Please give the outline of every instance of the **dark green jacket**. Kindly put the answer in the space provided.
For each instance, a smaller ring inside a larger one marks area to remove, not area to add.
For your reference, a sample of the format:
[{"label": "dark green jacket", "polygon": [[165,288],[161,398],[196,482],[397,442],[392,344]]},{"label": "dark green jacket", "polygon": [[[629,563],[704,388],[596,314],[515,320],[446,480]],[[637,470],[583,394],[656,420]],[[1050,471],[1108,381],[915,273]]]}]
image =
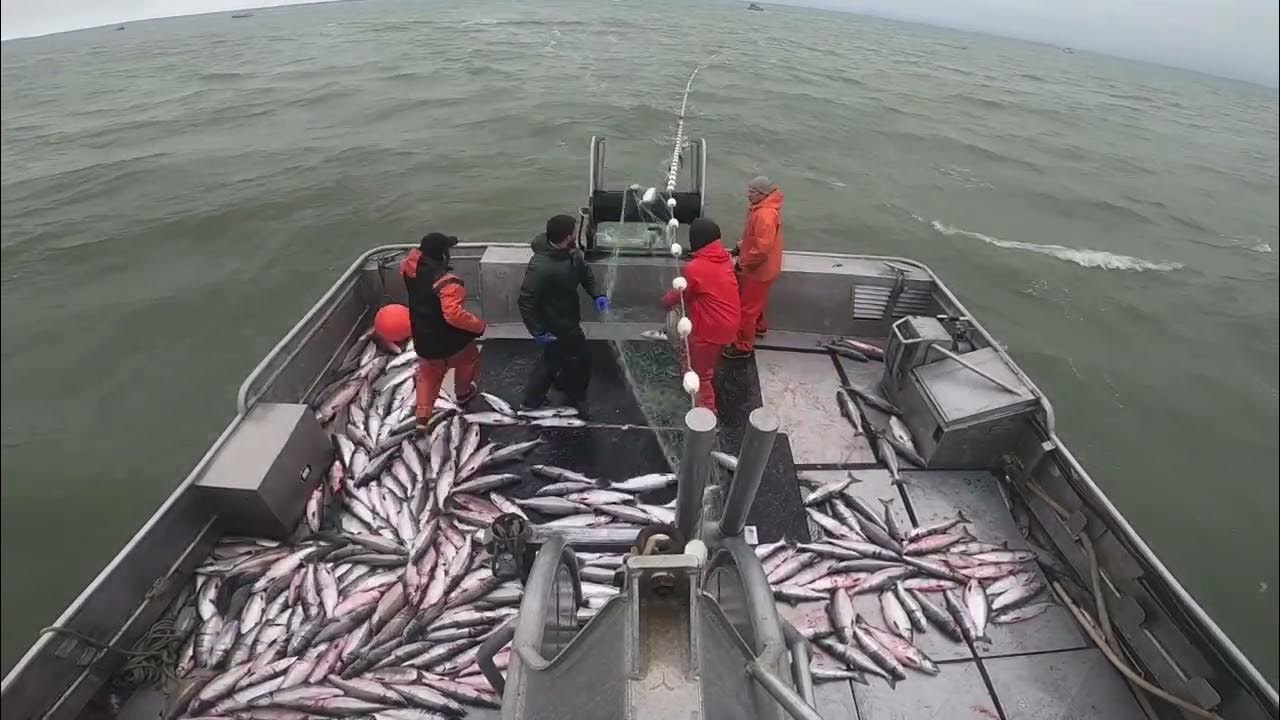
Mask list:
[{"label": "dark green jacket", "polygon": [[550,333],[558,337],[582,334],[578,292],[579,285],[593,298],[599,296],[593,274],[581,251],[576,248],[569,250],[553,247],[547,240],[545,234],[539,234],[531,243],[533,255],[528,264],[518,300],[518,305],[523,321],[531,335]]}]

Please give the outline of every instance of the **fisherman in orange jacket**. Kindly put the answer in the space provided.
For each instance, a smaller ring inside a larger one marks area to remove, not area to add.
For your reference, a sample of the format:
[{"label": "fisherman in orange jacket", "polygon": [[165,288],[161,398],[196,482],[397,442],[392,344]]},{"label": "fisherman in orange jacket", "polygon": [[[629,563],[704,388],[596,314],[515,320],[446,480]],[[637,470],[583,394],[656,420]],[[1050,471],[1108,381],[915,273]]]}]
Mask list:
[{"label": "fisherman in orange jacket", "polygon": [[766,176],[756,176],[747,185],[748,209],[741,237],[734,254],[738,256],[738,280],[741,302],[741,317],[735,342],[724,349],[723,356],[728,359],[748,358],[754,353],[754,338],[765,333],[764,314],[770,288],[781,271],[783,242],[781,223],[782,193]]},{"label": "fisherman in orange jacket", "polygon": [[415,413],[419,430],[425,430],[446,373],[453,368],[455,396],[459,405],[465,405],[477,392],[475,379],[480,353],[475,341],[485,331],[486,323],[463,308],[466,292],[461,279],[451,273],[449,264],[450,248],[458,243],[458,238],[434,232],[424,236],[418,249],[411,250],[400,267],[408,292],[410,317],[415,350],[419,357],[417,366]]}]

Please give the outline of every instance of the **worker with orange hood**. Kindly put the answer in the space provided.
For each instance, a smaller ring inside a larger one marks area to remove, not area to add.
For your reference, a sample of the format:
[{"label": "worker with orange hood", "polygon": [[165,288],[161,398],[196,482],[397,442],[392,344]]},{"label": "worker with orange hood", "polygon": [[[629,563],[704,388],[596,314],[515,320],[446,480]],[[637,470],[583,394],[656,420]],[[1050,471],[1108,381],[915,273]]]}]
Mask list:
[{"label": "worker with orange hood", "polygon": [[418,429],[425,432],[445,375],[451,368],[454,372],[455,397],[459,406],[463,406],[477,394],[476,377],[480,353],[475,341],[486,329],[486,323],[465,309],[466,292],[462,280],[451,271],[450,250],[459,243],[456,237],[432,231],[423,237],[418,248],[410,251],[400,267],[408,293],[411,328],[417,356],[415,411]]},{"label": "worker with orange hood", "polygon": [[738,257],[738,281],[740,293],[741,317],[735,342],[723,350],[724,358],[735,359],[750,357],[753,353],[755,336],[765,333],[764,314],[770,288],[781,271],[783,242],[781,223],[782,193],[766,176],[757,176],[747,184],[748,210],[741,237],[735,252]]}]

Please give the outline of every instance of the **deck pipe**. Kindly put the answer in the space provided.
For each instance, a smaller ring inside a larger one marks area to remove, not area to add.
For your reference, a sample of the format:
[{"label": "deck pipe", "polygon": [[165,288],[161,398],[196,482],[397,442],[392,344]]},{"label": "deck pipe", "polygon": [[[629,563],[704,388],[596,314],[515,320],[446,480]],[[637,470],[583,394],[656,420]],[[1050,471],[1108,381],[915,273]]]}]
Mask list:
[{"label": "deck pipe", "polygon": [[739,454],[737,467],[726,498],[719,528],[722,536],[731,537],[739,535],[743,530],[747,517],[758,491],[779,426],[778,416],[766,408],[758,408],[750,413]]},{"label": "deck pipe", "polygon": [[710,453],[715,443],[717,422],[715,414],[711,410],[699,407],[689,410],[685,415],[685,440],[678,478],[676,512],[676,525],[687,540],[699,538],[698,529],[702,508],[704,490],[711,463]]}]

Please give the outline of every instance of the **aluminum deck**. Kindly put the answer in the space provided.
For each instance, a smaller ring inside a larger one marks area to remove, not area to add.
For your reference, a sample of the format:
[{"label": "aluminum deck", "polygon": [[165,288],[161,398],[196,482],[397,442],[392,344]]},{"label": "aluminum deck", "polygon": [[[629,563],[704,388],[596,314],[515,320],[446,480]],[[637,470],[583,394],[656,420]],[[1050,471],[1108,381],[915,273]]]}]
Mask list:
[{"label": "aluminum deck", "polygon": [[[1144,716],[1125,681],[1085,636],[1065,608],[1057,607],[1026,622],[990,627],[990,646],[955,643],[933,631],[917,636],[917,645],[942,666],[941,675],[931,677],[909,671],[909,678],[893,689],[874,678],[869,686],[839,681],[816,686],[817,708],[826,720],[1040,720],[1125,720]],[[902,487],[891,484],[888,472],[878,467],[865,438],[856,436],[835,405],[834,390],[847,380],[869,388],[878,381],[881,363],[859,363],[814,350],[815,336],[796,332],[762,339],[753,364],[760,402],[780,415],[783,432],[789,436],[794,470],[818,480],[838,481],[851,469],[860,481],[851,490],[878,507],[880,498],[895,500],[901,520],[923,525],[953,516],[960,509],[970,520],[975,535],[991,542],[1008,542],[1011,548],[1027,547],[991,473],[979,470],[906,470]],[[528,348],[513,348],[511,339],[487,344],[482,353],[480,382],[488,389],[505,390],[521,378],[526,364],[511,355],[524,356]],[[636,421],[629,402],[617,393],[618,370],[603,366],[604,358],[597,352],[596,378],[601,379],[590,396],[600,422]],[[741,365],[726,361],[717,380],[717,390],[730,401],[720,414],[732,419],[744,409],[732,406],[735,400],[754,401],[753,394],[728,385],[742,382]],[[805,603],[795,606],[779,604],[779,614],[799,628],[828,624],[823,603]],[[857,612],[880,621],[876,595],[855,596]],[[591,326],[590,335],[620,337],[631,334],[622,327]],[[516,337],[523,328],[500,326],[489,329],[491,337]],[[678,397],[678,390],[628,387],[633,399],[656,391]],[[500,711],[472,710],[467,718],[497,720]],[[836,662],[816,650],[814,666],[841,667]],[[810,526],[813,537],[821,536],[821,529]],[[772,515],[786,523],[786,513]],[[761,535],[773,529],[760,526]]]}]

